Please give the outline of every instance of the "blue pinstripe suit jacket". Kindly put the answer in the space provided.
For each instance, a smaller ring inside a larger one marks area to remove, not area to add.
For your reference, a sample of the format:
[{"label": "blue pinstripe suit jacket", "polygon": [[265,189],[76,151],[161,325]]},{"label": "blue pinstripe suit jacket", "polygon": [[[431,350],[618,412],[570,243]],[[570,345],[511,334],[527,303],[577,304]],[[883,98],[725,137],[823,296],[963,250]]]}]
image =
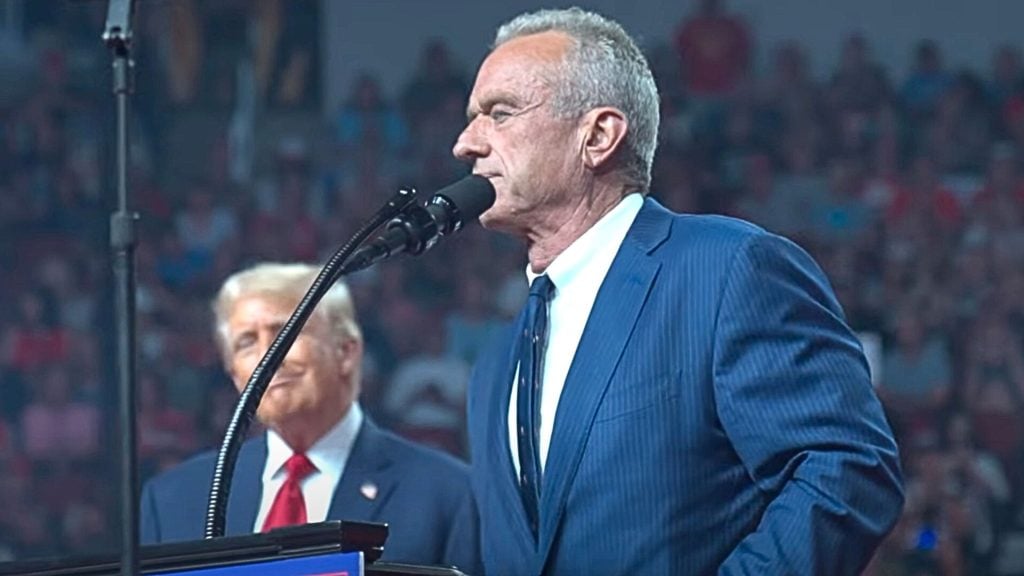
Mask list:
[{"label": "blue pinstripe suit jacket", "polygon": [[514,369],[511,333],[478,364],[470,389],[469,412],[473,485],[481,517],[482,552],[488,575],[536,575],[858,574],[898,516],[903,500],[897,448],[871,384],[862,349],[847,325],[824,275],[808,255],[791,242],[740,221],[724,217],[676,215],[647,198],[600,289],[560,398],[542,484],[540,531],[536,542],[528,529],[510,459],[506,419]]}]

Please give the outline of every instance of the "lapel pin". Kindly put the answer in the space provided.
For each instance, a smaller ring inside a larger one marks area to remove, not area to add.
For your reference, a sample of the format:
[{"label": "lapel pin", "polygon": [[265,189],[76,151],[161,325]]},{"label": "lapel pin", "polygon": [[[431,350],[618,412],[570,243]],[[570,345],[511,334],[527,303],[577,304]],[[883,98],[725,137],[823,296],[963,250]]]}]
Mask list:
[{"label": "lapel pin", "polygon": [[360,488],[360,493],[367,499],[372,501],[376,498],[378,493],[378,489],[377,485],[368,481],[364,482]]}]

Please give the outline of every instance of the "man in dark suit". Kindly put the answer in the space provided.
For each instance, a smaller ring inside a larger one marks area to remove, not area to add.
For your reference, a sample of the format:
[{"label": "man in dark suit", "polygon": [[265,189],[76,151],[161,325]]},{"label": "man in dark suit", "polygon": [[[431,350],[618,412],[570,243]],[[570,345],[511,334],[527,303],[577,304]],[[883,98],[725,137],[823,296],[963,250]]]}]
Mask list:
[{"label": "man in dark suit", "polygon": [[482,63],[468,105],[468,123],[453,152],[494,183],[498,199],[480,219],[485,226],[526,240],[531,294],[513,332],[478,363],[468,395],[473,486],[481,516],[481,548],[487,573],[506,575],[566,574],[858,574],[899,515],[903,500],[897,448],[871,385],[866,361],[821,270],[799,246],[748,223],[724,217],[673,214],[647,196],[658,128],[658,93],[645,58],[619,24],[577,9],[522,14],[499,29],[493,50]]},{"label": "man in dark suit", "polygon": [[[346,519],[389,523],[390,529],[382,559],[430,565],[454,565],[470,573],[479,572],[478,529],[466,465],[437,451],[417,446],[377,427],[362,411],[358,403],[363,343],[348,290],[339,282],[325,296],[307,322],[266,391],[257,413],[268,432],[246,442],[240,451],[227,510],[226,534],[244,534],[299,523]],[[228,372],[238,390],[243,390],[253,370],[317,274],[316,267],[298,264],[262,264],[233,275],[224,283],[214,303],[216,336]],[[201,538],[215,453],[201,454],[147,483],[143,491],[141,507],[142,542],[153,543]]]}]

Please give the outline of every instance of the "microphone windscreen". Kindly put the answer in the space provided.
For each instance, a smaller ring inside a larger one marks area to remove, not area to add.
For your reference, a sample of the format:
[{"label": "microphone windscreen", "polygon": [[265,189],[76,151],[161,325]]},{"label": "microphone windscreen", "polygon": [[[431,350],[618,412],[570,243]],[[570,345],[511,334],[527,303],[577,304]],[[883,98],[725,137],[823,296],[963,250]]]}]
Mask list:
[{"label": "microphone windscreen", "polygon": [[468,222],[476,219],[484,212],[492,206],[495,200],[495,191],[490,181],[482,176],[470,175],[438,191],[435,196],[444,197],[458,209],[462,222]]}]

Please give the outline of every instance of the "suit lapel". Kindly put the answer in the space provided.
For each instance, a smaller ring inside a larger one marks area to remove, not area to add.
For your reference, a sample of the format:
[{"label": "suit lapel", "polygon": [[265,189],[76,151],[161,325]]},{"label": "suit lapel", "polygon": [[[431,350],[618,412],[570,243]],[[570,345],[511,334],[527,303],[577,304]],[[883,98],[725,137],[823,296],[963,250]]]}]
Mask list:
[{"label": "suit lapel", "polygon": [[562,515],[569,489],[575,476],[597,410],[661,266],[647,255],[667,237],[671,224],[671,215],[652,200],[647,199],[632,226],[603,282],[580,341],[559,401],[542,486],[540,549],[540,568],[544,566]]},{"label": "suit lapel", "polygon": [[262,496],[262,476],[267,456],[266,434],[264,433],[243,444],[239,454],[232,482],[232,488],[229,498],[225,529],[226,535],[252,534]]},{"label": "suit lapel", "polygon": [[397,479],[395,475],[389,473],[392,462],[388,455],[390,452],[385,445],[387,439],[383,432],[367,417],[364,421],[337,487],[334,492],[326,520],[350,520],[373,521],[377,519],[382,504],[387,500],[395,486]]}]

